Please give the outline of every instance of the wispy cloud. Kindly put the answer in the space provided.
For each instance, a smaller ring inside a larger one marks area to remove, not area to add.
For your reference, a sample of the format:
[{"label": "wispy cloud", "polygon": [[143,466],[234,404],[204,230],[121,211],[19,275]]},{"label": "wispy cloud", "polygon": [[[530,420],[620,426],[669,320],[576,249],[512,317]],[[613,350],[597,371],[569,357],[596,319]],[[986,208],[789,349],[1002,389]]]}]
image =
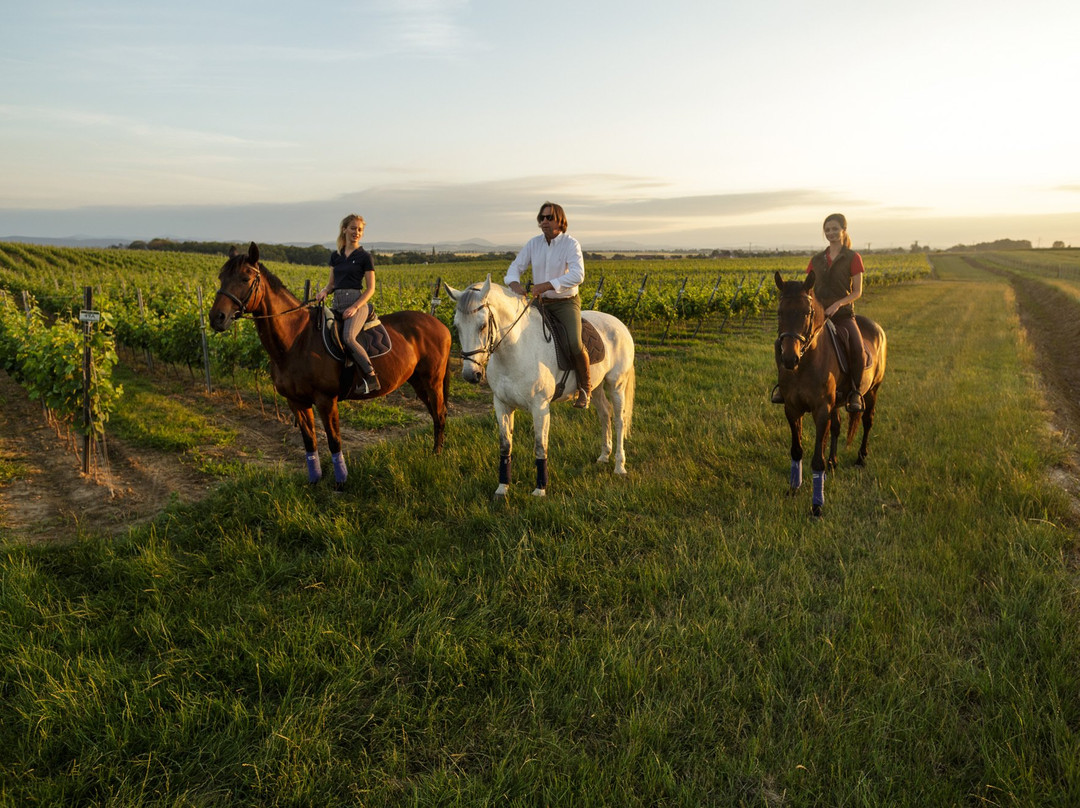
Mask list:
[{"label": "wispy cloud", "polygon": [[169,126],[111,114],[76,109],[29,106],[0,105],[0,120],[31,122],[51,126],[66,126],[112,130],[117,135],[134,139],[151,140],[159,144],[164,141],[193,147],[222,146],[245,148],[280,149],[291,148],[297,145],[292,142],[244,138],[222,132]]},{"label": "wispy cloud", "polygon": [[385,28],[384,47],[397,52],[416,55],[440,57],[454,57],[466,52],[475,36],[460,20],[468,10],[470,0],[384,0],[380,5]]}]

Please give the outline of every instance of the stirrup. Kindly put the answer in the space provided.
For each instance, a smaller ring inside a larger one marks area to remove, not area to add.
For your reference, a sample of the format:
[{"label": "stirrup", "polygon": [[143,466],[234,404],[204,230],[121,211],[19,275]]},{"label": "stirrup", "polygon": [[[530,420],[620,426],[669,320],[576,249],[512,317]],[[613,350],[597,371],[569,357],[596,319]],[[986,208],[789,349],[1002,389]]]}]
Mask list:
[{"label": "stirrup", "polygon": [[580,409],[587,409],[590,403],[591,397],[587,391],[579,388],[577,395],[573,403],[573,407]]},{"label": "stirrup", "polygon": [[854,414],[864,411],[864,404],[862,396],[858,391],[855,391],[850,394],[846,405],[846,409],[849,413]]},{"label": "stirrup", "polygon": [[770,397],[771,403],[776,404],[784,404],[785,402],[779,388],[779,384],[776,384],[772,390]]}]

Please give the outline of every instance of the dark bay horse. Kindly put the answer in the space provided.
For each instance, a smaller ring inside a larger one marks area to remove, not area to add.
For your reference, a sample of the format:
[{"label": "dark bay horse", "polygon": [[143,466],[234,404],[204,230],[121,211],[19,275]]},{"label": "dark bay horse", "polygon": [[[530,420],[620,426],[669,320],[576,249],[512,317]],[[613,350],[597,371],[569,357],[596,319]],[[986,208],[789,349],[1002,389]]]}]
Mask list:
[{"label": "dark bay horse", "polygon": [[[287,400],[300,428],[307,455],[309,481],[316,484],[323,474],[318,460],[313,405],[319,412],[332,456],[336,487],[340,490],[348,475],[341,449],[338,401],[342,391],[342,362],[328,353],[320,329],[320,318],[286,289],[280,280],[259,263],[258,245],[252,243],[247,254],[233,254],[219,272],[220,286],[209,314],[210,326],[219,333],[228,329],[234,320],[246,313],[252,317],[261,342],[270,357],[271,376],[275,389]],[[451,333],[438,319],[420,311],[401,311],[379,317],[393,342],[391,352],[371,359],[382,389],[368,395],[347,395],[351,400],[381,397],[409,382],[429,412],[434,422],[434,452],[438,455],[443,445],[447,409]]]},{"label": "dark bay horse", "polygon": [[[811,412],[816,428],[815,444],[811,464],[813,475],[812,513],[816,517],[821,516],[824,500],[825,470],[837,468],[837,444],[840,427],[840,412],[852,384],[841,365],[827,328],[824,309],[813,293],[815,277],[811,271],[803,281],[785,281],[777,271],[774,280],[780,291],[778,311],[778,337],[775,344],[780,390],[791,432],[791,464],[790,489],[793,494],[802,484],[802,416]],[[862,382],[864,405],[862,416],[863,435],[856,464],[863,467],[868,455],[868,437],[872,427],[878,390],[884,375],[886,360],[886,335],[879,325],[858,314],[856,318],[868,356]],[[850,416],[847,441],[850,445],[857,428],[856,413]],[[831,430],[830,453],[827,464],[824,454],[824,443]]]}]

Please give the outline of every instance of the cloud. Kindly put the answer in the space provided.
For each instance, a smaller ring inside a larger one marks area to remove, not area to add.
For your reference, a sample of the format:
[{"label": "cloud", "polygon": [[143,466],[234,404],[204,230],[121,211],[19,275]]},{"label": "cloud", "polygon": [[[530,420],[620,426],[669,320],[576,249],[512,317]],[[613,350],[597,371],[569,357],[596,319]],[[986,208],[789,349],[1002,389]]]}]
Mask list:
[{"label": "cloud", "polygon": [[502,247],[517,248],[536,232],[534,216],[543,201],[550,199],[566,206],[572,231],[587,250],[615,244],[678,248],[809,248],[821,245],[820,222],[825,214],[837,209],[849,214],[852,236],[858,245],[907,247],[914,241],[940,248],[1004,237],[1080,244],[1080,218],[1075,214],[944,219],[916,209],[902,210],[815,190],[791,189],[757,193],[706,195],[644,195],[626,202],[616,192],[627,185],[662,192],[667,186],[644,177],[613,175],[575,175],[571,176],[534,176],[460,184],[412,183],[377,186],[327,199],[281,204],[115,207],[98,206],[56,210],[0,209],[0,236],[95,236],[123,242],[160,237],[182,239],[274,243],[330,243],[336,235],[338,221],[349,212],[363,214],[368,222],[366,235],[369,243],[403,242],[430,245],[482,239]]},{"label": "cloud", "polygon": [[84,129],[90,127],[109,130],[116,136],[148,141],[157,146],[164,142],[190,147],[222,146],[247,149],[255,147],[275,149],[292,148],[298,145],[287,141],[259,140],[239,137],[219,132],[149,123],[130,117],[74,109],[5,105],[0,105],[0,120],[4,119],[42,124],[48,127],[66,126]]},{"label": "cloud", "polygon": [[469,0],[383,0],[382,13],[385,30],[382,37],[377,39],[382,43],[381,49],[415,55],[442,57],[450,57],[464,54],[470,46],[474,35],[458,19],[468,10]]}]

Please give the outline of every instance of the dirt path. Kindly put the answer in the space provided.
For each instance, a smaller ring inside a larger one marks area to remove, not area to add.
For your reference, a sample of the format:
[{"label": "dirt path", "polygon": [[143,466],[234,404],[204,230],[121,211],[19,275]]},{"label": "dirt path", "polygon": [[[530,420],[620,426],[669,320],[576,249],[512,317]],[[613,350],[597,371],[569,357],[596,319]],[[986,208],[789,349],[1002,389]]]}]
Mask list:
[{"label": "dirt path", "polygon": [[[46,424],[40,404],[29,399],[21,387],[0,370],[0,463],[14,470],[0,489],[0,531],[31,542],[62,541],[77,537],[81,530],[121,534],[130,526],[151,520],[172,502],[197,503],[219,480],[199,470],[191,459],[181,454],[134,446],[107,434],[108,468],[82,474],[82,439],[58,435],[54,428]],[[233,391],[222,391],[209,395],[192,385],[172,395],[203,411],[212,403],[214,425],[238,436],[229,447],[207,447],[201,451],[205,456],[295,469],[298,475],[303,473],[303,443],[284,401],[277,410],[264,389],[265,406],[256,401],[240,402]],[[406,429],[359,430],[345,426],[342,430],[343,449],[347,456],[377,442],[402,436]],[[388,394],[386,402],[417,413],[422,422],[431,424],[426,410],[409,389]],[[449,417],[483,410],[483,405],[462,405],[451,401]],[[320,424],[318,436],[322,455],[327,452]]]}]

